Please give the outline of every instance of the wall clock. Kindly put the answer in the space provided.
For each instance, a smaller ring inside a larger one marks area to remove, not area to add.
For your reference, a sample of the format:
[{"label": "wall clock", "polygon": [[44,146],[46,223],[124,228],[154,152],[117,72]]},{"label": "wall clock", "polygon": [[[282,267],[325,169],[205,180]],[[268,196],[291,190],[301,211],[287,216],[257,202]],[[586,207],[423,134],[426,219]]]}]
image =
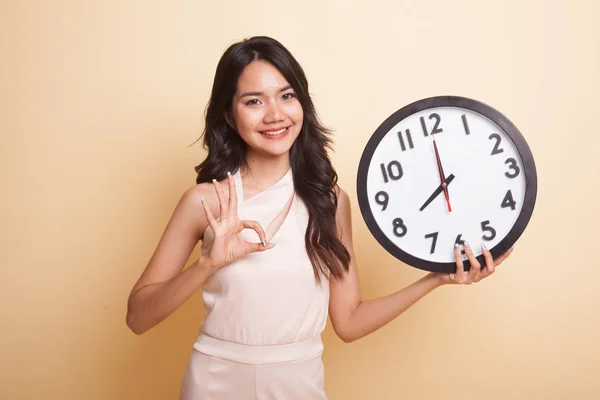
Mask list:
[{"label": "wall clock", "polygon": [[[512,246],[523,233],[533,213],[537,191],[537,175],[532,153],[523,136],[512,122],[497,110],[477,100],[454,96],[438,96],[417,101],[402,108],[391,115],[376,129],[366,145],[360,160],[357,177],[357,187],[359,206],[367,226],[380,245],[402,262],[426,271],[451,273],[456,271],[454,244],[462,245],[467,240],[481,264],[485,266],[480,245],[486,246],[495,258]],[[471,267],[464,255],[465,269]]]}]

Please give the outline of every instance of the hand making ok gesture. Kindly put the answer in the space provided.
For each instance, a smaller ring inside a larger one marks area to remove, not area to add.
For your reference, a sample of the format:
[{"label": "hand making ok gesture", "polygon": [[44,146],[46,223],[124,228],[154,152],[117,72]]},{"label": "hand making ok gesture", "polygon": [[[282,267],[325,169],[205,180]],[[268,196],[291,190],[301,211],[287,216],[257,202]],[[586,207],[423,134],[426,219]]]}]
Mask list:
[{"label": "hand making ok gesture", "polygon": [[[266,235],[263,229],[257,221],[245,220],[240,220],[237,210],[237,197],[234,179],[228,172],[229,196],[228,200],[218,181],[213,180],[220,206],[220,216],[219,221],[216,220],[206,202],[202,198],[202,203],[210,226],[214,233],[214,241],[206,256],[210,266],[215,269],[220,268],[249,253],[268,250],[274,245],[266,242]],[[240,234],[243,229],[252,229],[258,233],[262,243],[251,243],[242,238]]]}]

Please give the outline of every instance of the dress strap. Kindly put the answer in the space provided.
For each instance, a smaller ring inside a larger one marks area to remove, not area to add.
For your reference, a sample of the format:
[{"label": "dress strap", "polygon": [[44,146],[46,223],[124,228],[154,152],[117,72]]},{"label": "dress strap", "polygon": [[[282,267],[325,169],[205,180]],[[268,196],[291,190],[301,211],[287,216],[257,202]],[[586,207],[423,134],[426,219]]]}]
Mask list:
[{"label": "dress strap", "polygon": [[239,169],[233,174],[234,181],[237,197],[238,210],[238,215],[241,215],[241,205],[244,203],[243,192],[241,176],[241,168],[237,168]]}]

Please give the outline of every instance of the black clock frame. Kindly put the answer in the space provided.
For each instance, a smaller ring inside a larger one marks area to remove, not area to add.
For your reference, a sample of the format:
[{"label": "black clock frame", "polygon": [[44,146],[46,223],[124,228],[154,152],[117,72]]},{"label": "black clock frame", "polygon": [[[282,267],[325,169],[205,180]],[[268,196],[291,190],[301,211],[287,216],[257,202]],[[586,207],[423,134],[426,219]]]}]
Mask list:
[{"label": "black clock frame", "polygon": [[[512,229],[497,245],[490,249],[491,254],[495,258],[502,254],[512,246],[522,234],[529,222],[533,213],[537,194],[537,176],[535,164],[532,153],[523,136],[514,124],[505,116],[495,109],[477,100],[458,96],[437,96],[416,101],[400,109],[387,118],[376,130],[367,143],[360,160],[357,175],[357,190],[359,206],[364,220],[371,233],[383,248],[399,260],[407,264],[420,269],[433,272],[454,273],[456,269],[456,262],[441,263],[425,260],[414,256],[404,251],[390,240],[379,227],[371,211],[366,187],[368,170],[373,155],[378,145],[385,135],[398,123],[412,114],[428,109],[438,107],[456,107],[468,109],[486,117],[498,125],[508,136],[514,144],[522,160],[526,183],[524,203],[520,213]],[[481,266],[486,264],[482,254],[477,258]],[[464,263],[465,270],[470,270],[470,264],[467,259]]]}]

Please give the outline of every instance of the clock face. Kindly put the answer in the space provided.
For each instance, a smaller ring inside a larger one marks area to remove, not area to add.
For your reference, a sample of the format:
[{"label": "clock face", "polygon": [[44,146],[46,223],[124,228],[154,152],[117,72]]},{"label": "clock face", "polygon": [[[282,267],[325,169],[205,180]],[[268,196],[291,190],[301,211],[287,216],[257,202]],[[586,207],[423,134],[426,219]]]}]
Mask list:
[{"label": "clock face", "polygon": [[367,225],[375,237],[386,250],[407,264],[429,271],[452,272],[456,270],[454,244],[468,242],[482,265],[486,265],[479,245],[484,244],[496,258],[514,243],[523,231],[531,216],[536,197],[537,183],[535,167],[529,147],[515,126],[496,110],[475,100],[451,96],[445,96],[422,100],[405,107],[392,115],[376,130],[367,145],[360,162],[357,185],[360,208]]}]

